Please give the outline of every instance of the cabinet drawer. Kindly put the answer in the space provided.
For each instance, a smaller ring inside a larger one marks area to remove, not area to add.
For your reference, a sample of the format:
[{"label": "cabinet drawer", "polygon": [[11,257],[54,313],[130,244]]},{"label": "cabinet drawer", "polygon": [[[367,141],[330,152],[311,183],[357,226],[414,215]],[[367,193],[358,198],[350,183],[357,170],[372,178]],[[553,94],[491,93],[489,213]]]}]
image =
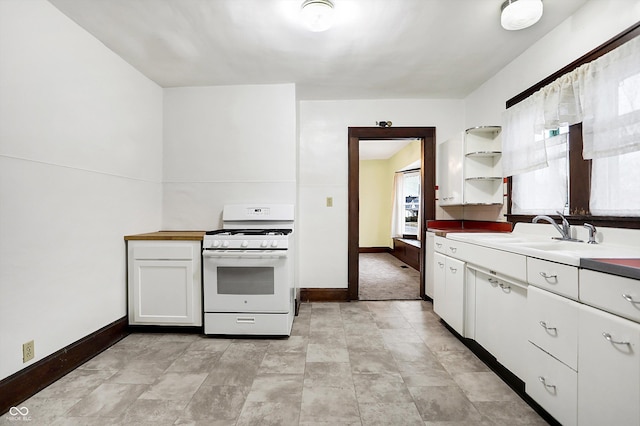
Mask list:
[{"label": "cabinet drawer", "polygon": [[447,242],[446,238],[438,236],[434,236],[434,248],[435,252],[438,252],[444,254],[448,254],[446,253],[447,247]]},{"label": "cabinet drawer", "polygon": [[640,281],[631,279],[593,271],[580,269],[580,300],[584,303],[624,317],[640,323]]},{"label": "cabinet drawer", "polygon": [[164,259],[179,260],[190,260],[194,258],[194,244],[187,244],[173,243],[173,242],[166,244],[155,242],[155,243],[148,245],[135,244],[132,249],[133,255],[133,259],[164,260]]},{"label": "cabinet drawer", "polygon": [[529,284],[560,294],[578,301],[578,268],[574,267],[529,257],[527,259],[527,280]]},{"label": "cabinet drawer", "polygon": [[529,340],[573,369],[577,371],[578,327],[579,305],[575,302],[529,285],[527,299],[527,331]]},{"label": "cabinet drawer", "polygon": [[446,255],[451,257],[460,259],[464,260],[467,252],[466,246],[468,246],[467,244],[463,243],[443,237],[436,236],[434,242],[435,247],[435,251]]},{"label": "cabinet drawer", "polygon": [[231,335],[289,335],[291,330],[292,319],[289,314],[253,314],[249,313],[245,314],[227,313],[204,313],[204,332],[208,335],[222,334]]},{"label": "cabinet drawer", "polygon": [[530,343],[527,354],[528,366],[525,381],[526,392],[539,404],[557,420],[565,426],[577,425],[577,373],[534,345]]},{"label": "cabinet drawer", "polygon": [[478,245],[449,238],[436,237],[435,242],[435,249],[437,251],[470,264],[475,265],[494,274],[505,275],[503,276],[514,278],[518,281],[526,282],[526,275],[527,263],[526,256],[501,250],[485,247]]}]

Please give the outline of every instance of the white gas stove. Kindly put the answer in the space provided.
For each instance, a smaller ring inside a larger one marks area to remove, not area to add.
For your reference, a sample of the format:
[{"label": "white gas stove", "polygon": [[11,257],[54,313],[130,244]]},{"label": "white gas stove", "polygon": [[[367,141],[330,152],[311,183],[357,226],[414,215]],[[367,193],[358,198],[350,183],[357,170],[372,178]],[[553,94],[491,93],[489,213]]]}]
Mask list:
[{"label": "white gas stove", "polygon": [[294,210],[292,205],[226,205],[223,214],[223,229],[206,232],[203,243],[204,334],[245,335],[290,335],[295,309],[296,290],[293,275],[293,238]]}]

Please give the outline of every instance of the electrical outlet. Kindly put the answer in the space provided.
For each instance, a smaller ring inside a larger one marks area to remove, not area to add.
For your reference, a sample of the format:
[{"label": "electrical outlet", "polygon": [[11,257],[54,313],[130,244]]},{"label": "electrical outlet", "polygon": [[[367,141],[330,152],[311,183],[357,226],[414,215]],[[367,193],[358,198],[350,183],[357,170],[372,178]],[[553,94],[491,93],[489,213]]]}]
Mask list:
[{"label": "electrical outlet", "polygon": [[25,363],[33,359],[35,355],[34,348],[34,341],[32,340],[23,344],[23,363]]}]

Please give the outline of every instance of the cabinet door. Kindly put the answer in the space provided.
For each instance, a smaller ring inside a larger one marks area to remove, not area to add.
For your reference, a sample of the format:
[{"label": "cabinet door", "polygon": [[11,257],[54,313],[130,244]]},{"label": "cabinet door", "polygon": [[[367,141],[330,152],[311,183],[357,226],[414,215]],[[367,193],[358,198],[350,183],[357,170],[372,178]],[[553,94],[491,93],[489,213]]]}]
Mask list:
[{"label": "cabinet door", "polygon": [[441,206],[448,205],[461,205],[463,201],[462,193],[463,189],[463,178],[462,161],[463,155],[462,148],[463,142],[461,137],[458,137],[448,140],[437,146],[437,169],[439,193],[439,203]]},{"label": "cabinet door", "polygon": [[446,257],[445,274],[446,274],[445,285],[446,315],[443,319],[455,330],[462,335],[464,331],[465,284],[465,263],[459,260],[448,257]]},{"label": "cabinet door", "polygon": [[434,311],[440,318],[444,318],[446,309],[446,302],[445,298],[446,292],[445,284],[446,276],[445,272],[446,262],[446,257],[440,253],[434,253],[434,270],[433,274],[434,278],[434,299],[433,303]]},{"label": "cabinet door", "polygon": [[497,300],[495,296],[498,285],[497,279],[481,272],[476,272],[476,341],[488,351],[495,356],[497,351],[499,351],[499,346],[497,330],[497,324],[501,324],[497,308]]},{"label": "cabinet door", "polygon": [[506,367],[519,378],[523,379],[526,371],[526,361],[523,355],[528,347],[528,342],[526,336],[523,332],[525,325],[527,297],[527,289],[521,286],[498,279],[498,286],[492,290],[496,295],[497,303],[495,304],[498,321],[493,327],[497,334],[498,352],[495,354],[498,361]]},{"label": "cabinet door", "polygon": [[579,314],[578,398],[578,424],[583,425],[640,425],[640,324],[585,306],[581,306]]},{"label": "cabinet door", "polygon": [[427,232],[426,235],[425,262],[424,261],[425,269],[424,273],[425,279],[425,294],[429,297],[434,298],[434,265],[435,267],[434,256],[435,252],[434,247],[434,241],[435,237],[433,232]]},{"label": "cabinet door", "polygon": [[528,341],[524,332],[527,297],[527,289],[523,287],[479,271],[476,274],[476,341],[492,354],[503,365],[520,378],[524,378],[526,367],[526,361],[523,355],[528,348]]},{"label": "cabinet door", "polygon": [[200,304],[194,293],[194,271],[193,260],[134,260],[132,267],[132,276],[130,280],[130,324],[184,325],[186,324],[201,325],[201,312],[195,308]]}]

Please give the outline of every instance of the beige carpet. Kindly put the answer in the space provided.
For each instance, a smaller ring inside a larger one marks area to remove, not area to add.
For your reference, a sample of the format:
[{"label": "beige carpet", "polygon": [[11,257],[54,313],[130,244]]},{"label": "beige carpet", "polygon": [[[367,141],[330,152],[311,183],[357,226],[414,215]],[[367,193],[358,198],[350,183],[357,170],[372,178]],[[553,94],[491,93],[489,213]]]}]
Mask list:
[{"label": "beige carpet", "polygon": [[388,253],[359,253],[359,300],[412,300],[419,299],[419,272],[404,263]]}]

